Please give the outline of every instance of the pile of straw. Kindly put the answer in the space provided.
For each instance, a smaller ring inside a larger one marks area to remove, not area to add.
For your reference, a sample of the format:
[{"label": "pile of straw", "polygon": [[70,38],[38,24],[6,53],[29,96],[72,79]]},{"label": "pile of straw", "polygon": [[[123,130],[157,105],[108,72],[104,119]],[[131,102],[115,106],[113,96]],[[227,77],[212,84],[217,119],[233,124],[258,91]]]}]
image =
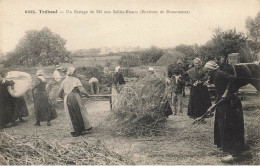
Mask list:
[{"label": "pile of straw", "polygon": [[186,54],[181,53],[183,52],[172,50],[174,51],[171,51],[163,55],[157,62],[157,64],[163,66],[167,66],[171,64],[176,64],[177,61],[180,60],[184,61],[185,55]]},{"label": "pile of straw", "polygon": [[90,144],[85,141],[77,142],[71,142],[65,145],[62,145],[56,142],[50,142],[40,137],[36,138],[28,137],[20,139],[16,139],[9,135],[1,131],[0,136],[0,164],[3,165],[54,165],[66,165],[64,164],[73,165],[105,165],[109,164],[116,165],[122,165],[131,164],[131,163],[118,154],[110,151],[99,141],[94,144]]},{"label": "pile of straw", "polygon": [[115,120],[112,122],[116,122],[115,128],[117,129],[117,133],[121,135],[132,136],[142,136],[140,135],[150,136],[155,135],[161,131],[165,126],[167,117],[164,112],[171,111],[169,103],[167,100],[167,95],[165,91],[166,87],[165,78],[166,77],[155,74],[151,74],[137,81],[125,86],[121,91],[115,98],[112,104],[113,108],[112,115],[110,120]]}]

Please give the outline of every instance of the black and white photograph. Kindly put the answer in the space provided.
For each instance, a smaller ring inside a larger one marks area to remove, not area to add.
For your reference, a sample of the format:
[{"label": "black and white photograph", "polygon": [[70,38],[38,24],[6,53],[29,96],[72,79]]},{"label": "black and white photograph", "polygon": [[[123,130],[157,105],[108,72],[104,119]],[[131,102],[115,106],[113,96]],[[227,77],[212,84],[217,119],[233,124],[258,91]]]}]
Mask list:
[{"label": "black and white photograph", "polygon": [[117,0],[0,0],[0,165],[260,165],[260,0]]}]

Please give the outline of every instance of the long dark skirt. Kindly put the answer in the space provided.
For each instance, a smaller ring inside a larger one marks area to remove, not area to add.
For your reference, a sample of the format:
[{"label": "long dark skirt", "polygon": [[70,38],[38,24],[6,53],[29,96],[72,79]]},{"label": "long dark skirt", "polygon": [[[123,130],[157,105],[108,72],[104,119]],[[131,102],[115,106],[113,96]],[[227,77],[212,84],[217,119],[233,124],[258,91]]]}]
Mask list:
[{"label": "long dark skirt", "polygon": [[14,112],[12,120],[15,121],[19,118],[22,117],[27,117],[29,115],[26,103],[23,97],[17,97],[19,98],[14,98]]},{"label": "long dark skirt", "polygon": [[0,127],[4,127],[4,125],[10,122],[11,122],[13,113],[14,111],[14,107],[13,98],[9,93],[7,90],[7,85],[0,84]]},{"label": "long dark skirt", "polygon": [[52,108],[51,104],[50,104],[48,99],[47,92],[45,91],[38,91],[35,93],[34,100],[34,110],[35,108],[36,121],[41,121],[39,122],[45,121],[49,122],[57,117],[57,113],[56,113],[55,109]]},{"label": "long dark skirt", "polygon": [[207,87],[202,85],[203,84],[199,84],[196,86],[191,86],[190,91],[190,95],[188,107],[188,116],[195,118],[198,117],[202,116],[212,104],[211,103],[209,92]]},{"label": "long dark skirt", "polygon": [[244,124],[242,106],[240,99],[237,96],[233,95],[230,100],[226,101],[217,107],[216,110],[214,129],[214,144],[218,146],[216,147],[222,148],[223,152],[228,152],[232,154],[236,154],[241,152],[243,150],[244,146]]},{"label": "long dark skirt", "polygon": [[68,110],[72,125],[75,133],[81,133],[87,129],[88,128],[85,128],[86,125],[81,110],[82,104],[79,100],[79,95],[76,93],[71,92],[68,96],[67,98],[67,102]]}]

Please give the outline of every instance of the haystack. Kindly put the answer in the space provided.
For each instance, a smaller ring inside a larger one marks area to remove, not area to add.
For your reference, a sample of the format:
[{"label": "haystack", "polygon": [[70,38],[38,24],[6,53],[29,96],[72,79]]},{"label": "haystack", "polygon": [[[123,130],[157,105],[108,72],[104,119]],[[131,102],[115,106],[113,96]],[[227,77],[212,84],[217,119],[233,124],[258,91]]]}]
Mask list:
[{"label": "haystack", "polygon": [[112,112],[112,120],[114,119],[116,123],[115,127],[118,133],[122,135],[133,136],[139,136],[143,135],[150,136],[158,134],[165,127],[167,120],[166,120],[168,115],[172,114],[171,108],[167,99],[165,77],[155,73],[156,74],[151,74],[139,79],[138,81],[125,86],[121,91],[115,98],[113,105]]},{"label": "haystack", "polygon": [[95,143],[89,143],[83,140],[75,142],[70,142],[64,145],[58,142],[45,140],[43,137],[27,136],[19,139],[15,138],[8,134],[4,132],[0,132],[0,165],[122,165],[133,164],[132,162],[124,158],[120,155],[116,153],[111,151],[99,140]]},{"label": "haystack", "polygon": [[169,52],[162,56],[157,62],[158,65],[168,66],[170,64],[176,64],[177,61],[180,60],[184,61],[185,57],[185,54],[181,53],[183,52],[176,51],[173,51]]}]

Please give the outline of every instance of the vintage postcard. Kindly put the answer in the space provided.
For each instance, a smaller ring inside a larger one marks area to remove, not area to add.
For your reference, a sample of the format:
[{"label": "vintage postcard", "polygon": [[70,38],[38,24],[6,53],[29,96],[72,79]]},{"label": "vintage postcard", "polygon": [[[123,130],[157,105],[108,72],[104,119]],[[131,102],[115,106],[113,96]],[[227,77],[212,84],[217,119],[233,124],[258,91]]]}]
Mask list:
[{"label": "vintage postcard", "polygon": [[260,82],[260,0],[123,0],[4,0],[0,1],[0,165],[7,165],[211,165],[233,164],[240,165],[260,165],[260,104],[259,100]]}]

